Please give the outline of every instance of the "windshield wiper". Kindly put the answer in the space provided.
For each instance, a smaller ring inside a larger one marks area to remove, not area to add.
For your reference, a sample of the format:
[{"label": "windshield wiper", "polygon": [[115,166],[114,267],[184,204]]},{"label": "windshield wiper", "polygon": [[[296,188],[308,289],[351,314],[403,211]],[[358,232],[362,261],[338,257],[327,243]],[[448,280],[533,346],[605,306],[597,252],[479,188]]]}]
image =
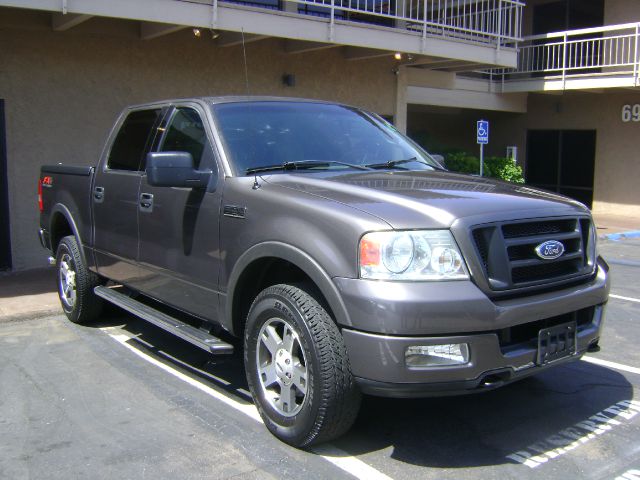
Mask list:
[{"label": "windshield wiper", "polygon": [[423,160],[416,157],[413,157],[405,159],[391,160],[386,162],[370,164],[364,165],[367,167],[376,169],[387,168],[394,168],[400,165],[407,163],[413,163],[411,162],[420,163],[428,166],[431,168],[439,170],[445,170],[440,167],[431,164]]},{"label": "windshield wiper", "polygon": [[302,161],[285,162],[281,164],[278,164],[263,166],[249,168],[245,170],[245,174],[249,175],[261,172],[275,171],[280,170],[298,170],[311,169],[324,166],[328,167],[329,165],[334,164],[341,165],[360,170],[371,170],[371,168],[367,166],[350,164],[344,162],[329,160],[300,160]]}]

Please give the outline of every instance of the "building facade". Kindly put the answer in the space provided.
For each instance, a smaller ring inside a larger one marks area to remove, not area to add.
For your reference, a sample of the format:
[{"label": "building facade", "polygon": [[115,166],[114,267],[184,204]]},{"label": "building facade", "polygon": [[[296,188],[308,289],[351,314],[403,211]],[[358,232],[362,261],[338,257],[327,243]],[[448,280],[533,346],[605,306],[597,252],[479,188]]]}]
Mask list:
[{"label": "building facade", "polygon": [[[638,26],[640,9],[634,0],[573,1],[463,0],[367,0],[256,0],[250,1],[114,0],[42,0],[0,1],[0,217],[0,269],[22,270],[44,265],[45,258],[37,239],[37,178],[41,163],[95,164],[112,121],[124,106],[156,99],[203,95],[250,94],[318,98],[354,104],[393,119],[399,129],[428,134],[444,147],[475,149],[475,121],[482,117],[491,121],[490,153],[503,155],[507,146],[516,146],[531,183],[570,194],[591,204],[595,211],[639,217],[640,196],[633,190],[640,174],[639,147],[640,95],[638,85]],[[567,53],[591,37],[601,48],[573,55],[585,63],[571,68]],[[607,57],[604,53],[621,35],[634,37]],[[557,37],[565,47],[564,61],[558,64],[558,54]],[[590,4],[586,12],[574,5]],[[544,23],[545,17],[557,20],[555,24]]]}]

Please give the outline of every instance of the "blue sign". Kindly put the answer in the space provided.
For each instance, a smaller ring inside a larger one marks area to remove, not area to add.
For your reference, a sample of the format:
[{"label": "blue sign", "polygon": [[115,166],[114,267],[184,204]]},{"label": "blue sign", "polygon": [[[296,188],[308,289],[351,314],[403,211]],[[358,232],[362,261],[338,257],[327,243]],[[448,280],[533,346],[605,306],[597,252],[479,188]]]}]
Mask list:
[{"label": "blue sign", "polygon": [[477,144],[489,144],[489,122],[484,120],[479,120],[481,121],[477,121]]}]

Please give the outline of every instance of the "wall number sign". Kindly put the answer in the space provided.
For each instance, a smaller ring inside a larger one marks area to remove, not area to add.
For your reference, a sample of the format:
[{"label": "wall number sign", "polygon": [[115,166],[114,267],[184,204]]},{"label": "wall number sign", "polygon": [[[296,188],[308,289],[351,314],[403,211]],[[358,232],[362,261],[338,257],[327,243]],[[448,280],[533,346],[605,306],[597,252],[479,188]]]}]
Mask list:
[{"label": "wall number sign", "polygon": [[636,104],[632,105],[628,104],[623,106],[621,114],[622,122],[627,123],[632,121],[635,122],[640,122],[640,104]]}]

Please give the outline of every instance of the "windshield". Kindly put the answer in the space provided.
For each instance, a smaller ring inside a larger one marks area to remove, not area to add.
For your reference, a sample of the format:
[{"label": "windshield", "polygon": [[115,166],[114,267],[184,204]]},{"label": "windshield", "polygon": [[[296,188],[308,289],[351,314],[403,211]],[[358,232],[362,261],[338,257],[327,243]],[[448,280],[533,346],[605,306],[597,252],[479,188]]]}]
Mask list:
[{"label": "windshield", "polygon": [[214,104],[214,111],[229,160],[236,175],[242,176],[259,172],[298,169],[306,172],[322,170],[375,169],[384,168],[404,170],[424,170],[441,169],[440,165],[418,146],[395,130],[393,126],[379,117],[354,108],[331,104],[278,101],[259,101],[255,102]]}]

